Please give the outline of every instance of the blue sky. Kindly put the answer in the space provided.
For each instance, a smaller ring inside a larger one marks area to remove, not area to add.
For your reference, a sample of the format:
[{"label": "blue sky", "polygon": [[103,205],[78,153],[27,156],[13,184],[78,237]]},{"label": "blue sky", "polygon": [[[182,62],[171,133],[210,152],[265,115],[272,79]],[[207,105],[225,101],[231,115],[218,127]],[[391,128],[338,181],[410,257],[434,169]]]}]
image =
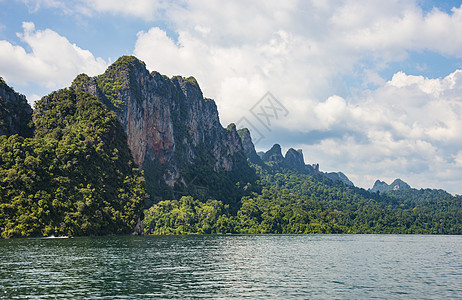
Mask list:
[{"label": "blue sky", "polygon": [[[69,86],[75,76],[82,72],[95,76],[122,55],[134,55],[146,62],[147,68],[170,76],[179,75],[196,77],[205,96],[216,100],[223,126],[233,121],[251,127],[252,134],[259,137],[256,150],[264,150],[279,142],[285,152],[290,147],[302,149],[307,163],[319,163],[323,171],[343,171],[357,186],[369,188],[377,178],[389,182],[398,177],[417,188],[440,188],[462,195],[462,71],[462,1],[381,1],[375,0],[247,1],[239,0],[223,2],[214,1],[114,0],[0,0],[0,75],[16,90],[26,95],[31,103],[54,90]],[[271,126],[262,126],[252,109],[269,90],[289,113],[271,121]]]}]

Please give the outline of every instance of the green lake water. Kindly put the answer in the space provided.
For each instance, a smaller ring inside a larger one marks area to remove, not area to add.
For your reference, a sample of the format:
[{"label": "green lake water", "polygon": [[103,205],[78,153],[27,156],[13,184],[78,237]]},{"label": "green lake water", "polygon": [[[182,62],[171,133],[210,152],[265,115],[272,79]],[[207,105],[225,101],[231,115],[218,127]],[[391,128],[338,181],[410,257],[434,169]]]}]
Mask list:
[{"label": "green lake water", "polygon": [[396,235],[220,235],[216,236],[146,236],[94,237],[59,239],[20,239],[0,240],[0,299],[138,299],[167,298],[181,299],[202,298],[225,299],[233,298],[312,299],[449,299],[462,298],[462,236]]}]

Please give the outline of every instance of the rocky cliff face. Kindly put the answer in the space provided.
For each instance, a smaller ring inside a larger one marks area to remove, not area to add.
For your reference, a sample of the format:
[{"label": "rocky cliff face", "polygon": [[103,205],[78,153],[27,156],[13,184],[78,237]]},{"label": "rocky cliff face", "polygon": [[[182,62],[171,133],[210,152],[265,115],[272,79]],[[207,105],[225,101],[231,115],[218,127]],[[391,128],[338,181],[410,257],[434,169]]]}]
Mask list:
[{"label": "rocky cliff face", "polygon": [[[150,182],[157,181],[159,185],[166,184],[171,188],[185,186],[197,175],[189,174],[190,179],[184,176],[190,166],[200,163],[211,167],[212,172],[220,173],[233,172],[240,168],[249,168],[246,163],[242,144],[234,126],[230,126],[226,129],[221,126],[215,101],[203,97],[200,87],[193,77],[185,78],[178,76],[169,78],[156,72],[150,72],[146,69],[145,64],[134,57],[122,57],[109,67],[104,74],[91,78],[83,74],[78,76],[72,84],[72,88],[89,92],[97,97],[108,107],[116,113],[128,136],[128,143],[135,161],[144,170],[148,187]],[[156,194],[157,185],[147,192]]]},{"label": "rocky cliff face", "polygon": [[286,153],[285,158],[284,156],[283,164],[289,168],[304,172],[307,170],[307,166],[305,164],[303,155],[302,150],[296,150],[292,148],[290,148]]},{"label": "rocky cliff face", "polygon": [[0,135],[11,135],[18,134],[27,137],[32,137],[33,131],[29,124],[32,118],[32,110],[25,97],[25,96],[17,93],[10,87],[6,83],[0,76]]}]

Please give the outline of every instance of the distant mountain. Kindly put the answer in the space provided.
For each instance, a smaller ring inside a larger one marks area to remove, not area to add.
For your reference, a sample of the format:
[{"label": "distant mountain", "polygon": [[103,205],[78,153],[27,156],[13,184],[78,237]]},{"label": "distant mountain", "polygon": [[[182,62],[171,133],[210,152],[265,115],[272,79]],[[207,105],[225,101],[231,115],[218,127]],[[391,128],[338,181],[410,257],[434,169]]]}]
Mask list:
[{"label": "distant mountain", "polygon": [[26,97],[16,92],[6,84],[2,77],[0,77],[0,135],[5,135],[9,136],[14,134],[18,134],[24,137],[31,137],[33,133],[33,130],[30,123],[32,118],[32,109],[27,102]]},{"label": "distant mountain", "polygon": [[323,172],[319,170],[319,164],[312,164],[314,165],[305,164],[303,153],[301,149],[297,150],[290,148],[283,157],[281,147],[279,144],[275,144],[266,152],[262,152],[256,153],[254,146],[251,140],[250,133],[248,129],[245,128],[238,131],[245,149],[245,153],[250,162],[261,165],[263,162],[265,166],[277,169],[283,168],[301,173],[302,174],[321,175],[333,181],[342,182],[347,185],[354,186],[353,182],[350,181],[346,175],[341,172]]},{"label": "distant mountain", "polygon": [[395,179],[389,186],[386,182],[378,180],[375,182],[373,188],[368,190],[371,192],[378,192],[392,198],[397,199],[401,201],[427,201],[436,200],[451,199],[454,197],[449,193],[440,189],[417,189],[413,188],[405,182],[400,179]]},{"label": "distant mountain", "polygon": [[395,179],[391,184],[387,184],[386,182],[378,180],[377,179],[374,185],[370,191],[373,192],[383,192],[397,190],[402,190],[411,189],[411,187],[405,182],[400,179]]}]

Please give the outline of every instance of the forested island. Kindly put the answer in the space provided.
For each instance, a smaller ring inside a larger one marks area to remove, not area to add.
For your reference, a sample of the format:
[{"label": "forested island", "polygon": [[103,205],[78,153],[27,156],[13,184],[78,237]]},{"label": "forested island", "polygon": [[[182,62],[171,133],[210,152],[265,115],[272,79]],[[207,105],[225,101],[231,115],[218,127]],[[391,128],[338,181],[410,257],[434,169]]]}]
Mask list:
[{"label": "forested island", "polygon": [[185,78],[178,76],[171,78],[147,70],[143,62],[132,56],[123,56],[108,68],[105,73],[95,77],[79,74],[70,87],[52,93],[39,100],[32,111],[25,98],[0,79],[0,231],[2,237],[77,236],[119,234],[180,234],[345,233],[462,234],[462,198],[440,190],[426,189],[416,190],[399,180],[389,185],[378,180],[371,190],[358,188],[341,172],[323,173],[316,164],[305,164],[302,152],[291,148],[284,156],[277,144],[265,153],[256,154],[248,129],[237,129],[233,123],[226,128],[221,126],[216,105],[212,99],[204,98],[194,77]]}]

